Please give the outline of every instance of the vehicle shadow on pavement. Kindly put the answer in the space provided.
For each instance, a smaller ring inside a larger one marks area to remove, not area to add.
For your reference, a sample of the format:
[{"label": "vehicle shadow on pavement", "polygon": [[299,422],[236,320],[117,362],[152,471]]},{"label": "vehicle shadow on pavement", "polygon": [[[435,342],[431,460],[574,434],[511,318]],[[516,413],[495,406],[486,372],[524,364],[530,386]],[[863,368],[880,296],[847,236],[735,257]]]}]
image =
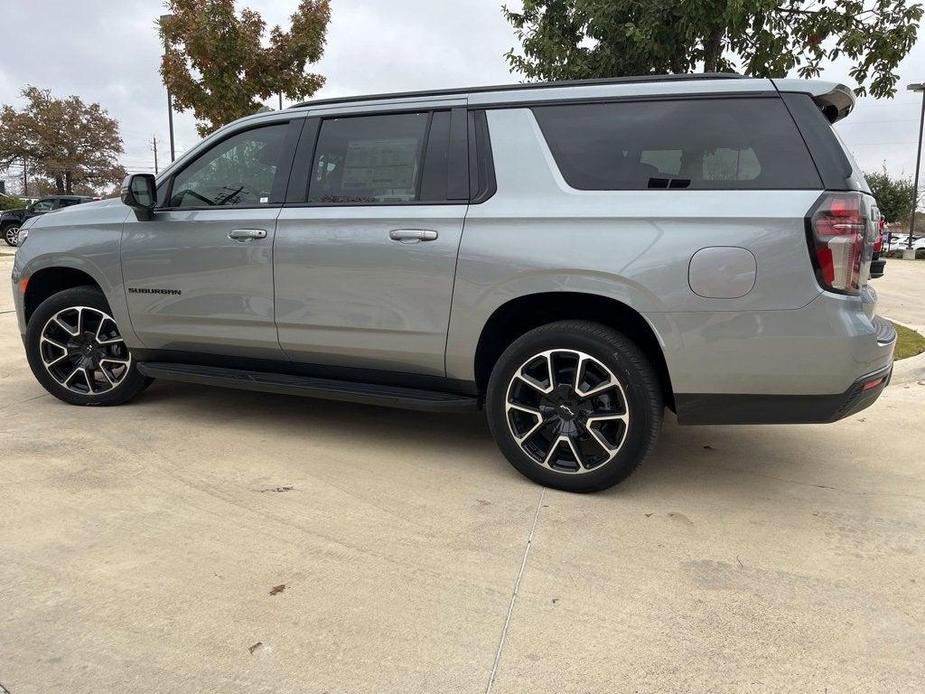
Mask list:
[{"label": "vehicle shadow on pavement", "polygon": [[[155,383],[133,407],[165,409],[165,414],[187,423],[212,429],[244,423],[270,437],[312,436],[317,433],[348,448],[360,438],[366,446],[410,450],[433,466],[479,465],[492,473],[519,477],[496,448],[483,413],[457,414],[427,413],[281,395],[204,387],[178,383]],[[825,482],[826,471],[812,461],[822,439],[837,437],[833,427],[844,425],[756,427],[680,427],[667,410],[662,435],[652,454],[628,480],[603,494],[617,497],[706,487],[736,495],[767,494],[770,489],[795,485],[831,489],[836,487]]]}]

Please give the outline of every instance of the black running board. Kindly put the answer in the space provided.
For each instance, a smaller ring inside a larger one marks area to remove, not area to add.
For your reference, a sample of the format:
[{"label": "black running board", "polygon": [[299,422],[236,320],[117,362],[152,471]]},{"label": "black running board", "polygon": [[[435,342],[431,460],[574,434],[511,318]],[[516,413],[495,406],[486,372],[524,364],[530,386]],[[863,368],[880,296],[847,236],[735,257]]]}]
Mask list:
[{"label": "black running board", "polygon": [[358,403],[415,410],[442,412],[463,412],[478,410],[478,401],[476,397],[444,392],[394,386],[381,385],[217,367],[156,362],[140,362],[138,368],[143,375],[154,378],[206,385]]}]

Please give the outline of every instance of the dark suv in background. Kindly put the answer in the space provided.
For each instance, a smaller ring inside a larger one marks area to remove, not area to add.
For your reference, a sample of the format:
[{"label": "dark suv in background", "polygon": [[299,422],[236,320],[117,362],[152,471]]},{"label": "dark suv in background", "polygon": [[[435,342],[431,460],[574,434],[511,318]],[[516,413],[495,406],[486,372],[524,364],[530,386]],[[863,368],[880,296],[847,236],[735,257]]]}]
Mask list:
[{"label": "dark suv in background", "polygon": [[8,246],[16,246],[18,242],[19,229],[27,219],[59,209],[93,200],[94,198],[86,196],[66,195],[47,197],[40,199],[28,207],[5,211],[0,214],[0,234]]}]

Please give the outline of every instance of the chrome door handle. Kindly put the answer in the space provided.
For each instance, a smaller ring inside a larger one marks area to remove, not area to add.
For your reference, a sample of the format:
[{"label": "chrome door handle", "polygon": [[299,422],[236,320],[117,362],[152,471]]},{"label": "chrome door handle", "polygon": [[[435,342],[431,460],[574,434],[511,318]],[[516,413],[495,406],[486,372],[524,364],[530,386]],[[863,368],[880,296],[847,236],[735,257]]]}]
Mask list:
[{"label": "chrome door handle", "polygon": [[228,234],[228,238],[237,241],[248,241],[266,238],[267,234],[266,230],[260,229],[235,229]]},{"label": "chrome door handle", "polygon": [[405,243],[413,243],[436,240],[439,234],[433,230],[405,229],[396,229],[389,232],[389,239]]}]

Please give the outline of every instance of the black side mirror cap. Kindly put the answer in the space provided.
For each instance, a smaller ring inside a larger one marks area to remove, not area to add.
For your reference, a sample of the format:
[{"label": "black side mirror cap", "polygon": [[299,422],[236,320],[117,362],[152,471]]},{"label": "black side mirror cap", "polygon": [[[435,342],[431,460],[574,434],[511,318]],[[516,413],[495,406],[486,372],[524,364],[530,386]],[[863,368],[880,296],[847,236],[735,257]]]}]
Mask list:
[{"label": "black side mirror cap", "polygon": [[129,174],[123,181],[121,189],[121,199],[124,204],[130,207],[135,211],[136,217],[139,221],[147,221],[153,218],[157,200],[155,177],[150,174]]}]

